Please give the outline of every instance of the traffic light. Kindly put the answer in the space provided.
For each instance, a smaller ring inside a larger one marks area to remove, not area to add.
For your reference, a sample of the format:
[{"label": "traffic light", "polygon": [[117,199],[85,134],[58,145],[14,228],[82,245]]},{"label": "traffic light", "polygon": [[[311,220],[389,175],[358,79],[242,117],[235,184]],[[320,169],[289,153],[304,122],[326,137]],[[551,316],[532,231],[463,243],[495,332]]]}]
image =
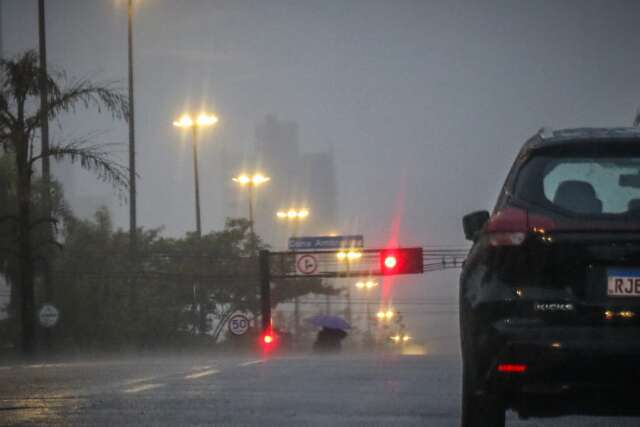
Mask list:
[{"label": "traffic light", "polygon": [[423,273],[423,254],[421,246],[416,248],[406,248],[386,249],[380,251],[380,270],[383,275],[416,274],[420,274]]},{"label": "traffic light", "polygon": [[277,337],[272,330],[265,330],[260,336],[260,340],[259,342],[263,352],[268,353],[272,351],[276,348],[277,344]]}]

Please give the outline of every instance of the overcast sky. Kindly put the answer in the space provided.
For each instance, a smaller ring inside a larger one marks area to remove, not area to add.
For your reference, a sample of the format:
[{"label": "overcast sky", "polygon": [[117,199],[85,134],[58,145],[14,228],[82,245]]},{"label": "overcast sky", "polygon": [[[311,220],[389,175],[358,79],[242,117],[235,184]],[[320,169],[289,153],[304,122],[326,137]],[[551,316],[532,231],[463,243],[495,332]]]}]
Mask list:
[{"label": "overcast sky", "polygon": [[[640,99],[640,2],[632,0],[515,1],[511,0],[428,1],[392,0],[254,0],[136,0],[135,35],[136,104],[139,184],[139,224],[146,227],[166,226],[166,234],[177,235],[193,228],[193,199],[191,157],[171,122],[183,109],[203,107],[220,115],[221,125],[207,135],[201,150],[204,230],[220,228],[224,220],[219,204],[223,178],[216,174],[216,155],[221,146],[253,147],[255,124],[269,113],[299,124],[302,148],[307,151],[335,150],[342,232],[362,232],[369,246],[383,245],[390,237],[393,223],[399,224],[399,241],[404,244],[464,244],[459,219],[470,210],[491,208],[507,170],[521,144],[541,126],[565,127],[629,125]],[[126,90],[126,0],[47,0],[48,51],[50,64],[73,75],[119,81]],[[2,0],[2,27],[4,50],[9,54],[37,46],[37,0]],[[112,122],[108,116],[82,115],[64,120],[64,128],[54,130],[58,137],[94,129],[107,131],[106,139],[127,142],[126,124]],[[110,191],[81,173],[76,191],[82,193]],[[122,206],[114,211],[117,225],[128,228],[128,207]]]}]

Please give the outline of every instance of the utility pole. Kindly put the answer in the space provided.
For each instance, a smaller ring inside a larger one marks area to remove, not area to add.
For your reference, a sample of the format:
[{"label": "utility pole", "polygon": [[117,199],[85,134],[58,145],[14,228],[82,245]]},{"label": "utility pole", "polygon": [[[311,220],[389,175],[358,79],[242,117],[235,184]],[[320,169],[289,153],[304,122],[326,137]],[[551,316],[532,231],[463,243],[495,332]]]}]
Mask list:
[{"label": "utility pole", "polygon": [[137,237],[136,232],[137,228],[136,195],[136,177],[135,146],[134,87],[133,52],[133,0],[128,0],[128,82],[129,114],[128,118],[129,126],[129,186],[130,194],[129,198],[130,216],[130,250],[133,257],[137,248]]},{"label": "utility pole", "polygon": [[[46,234],[49,238],[53,239],[51,188],[50,159],[47,155],[49,151],[48,86],[47,60],[46,45],[46,18],[44,0],[38,0],[38,25],[39,47],[39,76],[41,135],[42,170],[43,190],[42,198],[44,207]],[[51,271],[51,257],[47,250],[43,267],[44,299],[48,302],[52,302],[54,295],[54,289]],[[44,334],[45,346],[50,349],[52,345],[52,332],[50,328],[46,328]]]}]

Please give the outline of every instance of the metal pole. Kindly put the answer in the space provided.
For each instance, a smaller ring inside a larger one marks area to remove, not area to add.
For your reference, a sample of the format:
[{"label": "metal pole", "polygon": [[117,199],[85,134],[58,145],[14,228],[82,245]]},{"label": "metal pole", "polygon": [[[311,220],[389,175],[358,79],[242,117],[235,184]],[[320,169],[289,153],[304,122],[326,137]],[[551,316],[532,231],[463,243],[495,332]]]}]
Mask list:
[{"label": "metal pole", "polygon": [[[39,81],[41,112],[41,149],[42,153],[47,153],[49,149],[48,107],[48,98],[47,100],[48,87],[46,43],[46,29],[44,0],[38,0],[39,44],[39,62],[40,68],[39,77]],[[45,155],[42,160],[42,176],[45,183],[47,194],[49,194],[48,187],[50,179],[50,159]]]},{"label": "metal pole", "polygon": [[[352,321],[352,313],[351,294],[351,290],[350,283],[347,287],[347,311],[346,313],[347,321],[350,325]],[[348,259],[347,262],[346,266],[347,270],[347,277],[350,277],[350,263]]]},{"label": "metal pole", "polygon": [[[299,297],[296,295],[294,298],[294,335],[295,335],[296,340],[300,331],[300,324],[299,301]],[[297,237],[298,231],[298,221],[294,220],[293,228],[292,233],[293,237]]]},{"label": "metal pole", "polygon": [[371,332],[371,322],[370,303],[370,296],[368,291],[366,294],[367,295],[366,304],[366,317],[367,315],[366,322],[367,332],[370,336]]},{"label": "metal pole", "polygon": [[198,164],[197,149],[197,130],[196,125],[192,126],[193,144],[193,154],[194,172],[195,194],[196,231],[198,239],[201,238],[201,220],[200,205],[199,182]]},{"label": "metal pole", "polygon": [[271,277],[270,270],[270,255],[268,250],[261,250],[259,254],[260,280],[261,311],[262,313],[262,328],[263,332],[268,332],[271,327],[271,296],[270,281]]},{"label": "metal pole", "polygon": [[137,230],[136,191],[136,177],[135,146],[134,93],[133,49],[133,0],[128,0],[128,86],[129,108],[128,123],[129,121],[129,186],[130,228],[129,233],[130,245],[130,249],[132,256],[135,252],[137,244],[136,228]]},{"label": "metal pole", "polygon": [[252,236],[252,240],[254,237],[254,223],[253,202],[253,190],[254,184],[249,182],[248,186],[249,196],[249,216],[250,228],[250,232]]},{"label": "metal pole", "polygon": [[[47,238],[51,238],[52,234],[52,229],[50,220],[52,208],[50,185],[51,180],[50,171],[50,158],[46,155],[49,151],[48,89],[47,57],[46,46],[46,18],[44,0],[38,0],[39,52],[39,75],[41,135],[42,169],[42,177],[44,185],[43,192],[43,201],[45,214],[47,221],[45,226]],[[45,300],[51,302],[54,296],[53,282],[50,267],[50,257],[47,256],[44,266],[44,296]],[[44,334],[45,346],[50,349],[52,345],[52,332],[50,328],[46,328]]]}]

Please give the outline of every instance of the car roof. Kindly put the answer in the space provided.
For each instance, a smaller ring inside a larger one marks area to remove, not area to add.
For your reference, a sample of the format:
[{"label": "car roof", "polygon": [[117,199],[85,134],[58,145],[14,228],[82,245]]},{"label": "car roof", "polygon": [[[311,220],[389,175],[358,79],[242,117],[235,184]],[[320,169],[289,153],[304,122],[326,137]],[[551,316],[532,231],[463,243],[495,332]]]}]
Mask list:
[{"label": "car roof", "polygon": [[547,128],[542,128],[523,145],[522,154],[541,148],[582,142],[594,141],[605,142],[609,141],[614,142],[627,142],[636,141],[640,144],[640,127],[634,127],[591,128],[586,127],[584,128],[571,128],[555,130]]}]

